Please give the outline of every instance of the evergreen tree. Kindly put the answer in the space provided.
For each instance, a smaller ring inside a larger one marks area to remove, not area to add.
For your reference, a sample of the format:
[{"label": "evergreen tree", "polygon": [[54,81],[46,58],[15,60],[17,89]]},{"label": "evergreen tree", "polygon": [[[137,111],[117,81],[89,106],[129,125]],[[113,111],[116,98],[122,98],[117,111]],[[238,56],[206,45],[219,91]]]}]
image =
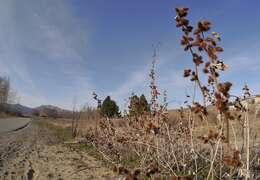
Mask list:
[{"label": "evergreen tree", "polygon": [[130,98],[129,112],[130,116],[138,116],[140,114],[139,109],[140,105],[139,107],[139,98],[138,96],[133,94]]},{"label": "evergreen tree", "polygon": [[119,108],[116,103],[115,101],[111,100],[110,96],[107,96],[103,102],[101,108],[101,112],[102,116],[111,118],[112,117],[116,115],[119,115]]},{"label": "evergreen tree", "polygon": [[140,103],[140,113],[143,114],[146,112],[149,112],[149,105],[147,101],[145,96],[144,95],[143,93],[140,97],[139,101]]},{"label": "evergreen tree", "polygon": [[143,115],[145,112],[149,112],[149,105],[144,95],[142,94],[139,98],[138,96],[133,94],[130,98],[129,112],[130,116],[138,116]]}]

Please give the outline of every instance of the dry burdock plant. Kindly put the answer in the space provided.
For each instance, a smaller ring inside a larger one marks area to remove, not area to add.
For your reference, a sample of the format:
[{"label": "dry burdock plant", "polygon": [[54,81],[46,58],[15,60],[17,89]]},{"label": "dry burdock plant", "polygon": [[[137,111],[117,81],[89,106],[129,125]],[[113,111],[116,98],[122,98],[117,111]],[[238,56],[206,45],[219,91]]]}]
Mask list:
[{"label": "dry burdock plant", "polygon": [[[218,45],[221,36],[215,32],[210,33],[211,27],[211,23],[206,20],[202,20],[197,23],[196,27],[191,26],[187,17],[189,8],[176,8],[176,26],[182,30],[181,44],[186,52],[191,53],[193,68],[184,69],[184,77],[189,78],[201,92],[203,99],[203,103],[195,102],[195,95],[193,95],[191,104],[185,108],[181,108],[175,112],[174,119],[170,119],[170,112],[167,111],[167,104],[166,93],[163,93],[164,98],[164,102],[161,106],[158,102],[159,93],[156,85],[155,64],[158,57],[154,56],[150,73],[151,107],[151,112],[139,115],[139,117],[133,117],[129,114],[117,119],[100,118],[98,122],[99,127],[95,130],[91,128],[87,130],[86,138],[106,160],[112,164],[114,171],[127,179],[140,179],[144,177],[150,178],[183,179],[256,179],[260,178],[260,161],[259,144],[255,143],[256,137],[256,133],[252,129],[249,122],[255,121],[257,116],[256,113],[252,118],[253,110],[247,102],[247,99],[250,95],[248,87],[244,87],[244,94],[245,98],[240,98],[230,94],[230,89],[232,85],[230,82],[221,82],[219,79],[221,72],[226,70],[227,66],[219,59],[219,55],[224,49]],[[202,80],[206,78],[206,82]],[[235,98],[234,102],[231,98]]]},{"label": "dry burdock plant", "polygon": [[[223,178],[223,174],[234,179],[236,172],[238,177],[243,177],[246,179],[253,178],[254,174],[251,173],[250,168],[250,129],[248,115],[249,108],[247,102],[240,107],[236,107],[236,110],[241,112],[238,116],[230,110],[230,105],[233,103],[229,100],[231,96],[229,92],[233,83],[227,82],[220,82],[219,77],[221,71],[225,71],[227,67],[222,60],[219,59],[219,53],[223,52],[223,48],[218,45],[220,38],[219,34],[215,32],[209,33],[212,24],[206,20],[200,20],[195,28],[191,26],[189,20],[186,18],[188,14],[189,9],[184,7],[176,8],[176,15],[175,19],[176,23],[176,27],[180,28],[183,33],[181,40],[181,45],[185,48],[183,49],[191,54],[194,67],[193,69],[184,69],[184,77],[190,77],[190,80],[195,82],[195,83],[200,89],[203,99],[203,106],[197,102],[193,102],[191,109],[195,114],[199,114],[203,120],[206,120],[208,114],[207,109],[207,105],[214,105],[218,115],[217,129],[208,128],[208,135],[201,137],[204,143],[211,143],[212,147],[209,172],[208,171],[207,179],[212,178],[217,176],[217,164],[219,164],[219,178]],[[233,148],[230,143],[230,121],[240,120],[242,111],[244,115],[243,130],[244,135],[243,140],[243,145],[246,141],[246,151],[240,151],[236,148]],[[249,90],[247,86],[243,87],[244,97],[250,96]],[[229,166],[230,172],[223,173],[224,166],[222,162],[226,165]],[[207,82],[202,83],[200,75],[201,76],[207,77]],[[236,98],[236,102],[241,102],[240,98]],[[220,159],[220,163],[216,162],[219,155]],[[241,158],[243,154],[245,154],[245,158]],[[200,73],[202,68],[202,74]]]}]

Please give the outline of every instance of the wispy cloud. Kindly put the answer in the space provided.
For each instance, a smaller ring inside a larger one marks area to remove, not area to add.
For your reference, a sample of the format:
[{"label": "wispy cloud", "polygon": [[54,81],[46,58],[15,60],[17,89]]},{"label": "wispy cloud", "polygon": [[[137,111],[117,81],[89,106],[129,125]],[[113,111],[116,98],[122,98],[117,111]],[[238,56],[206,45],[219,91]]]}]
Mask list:
[{"label": "wispy cloud", "polygon": [[[21,102],[32,106],[36,106],[48,102],[52,102],[51,97],[48,97],[50,93],[43,91],[55,91],[56,87],[67,90],[69,95],[76,96],[84,94],[83,92],[91,91],[92,87],[88,73],[86,57],[88,38],[88,32],[86,23],[78,20],[67,0],[62,1],[42,0],[37,1],[31,0],[24,1],[14,0],[1,2],[0,11],[0,41],[0,69],[1,73],[10,76],[12,80],[20,83],[15,83],[15,87],[18,91],[21,97]],[[53,102],[67,107],[69,102],[74,97],[60,97],[59,102]],[[44,85],[49,86],[48,83],[55,80],[56,77],[60,84],[53,83],[53,86],[48,89],[43,90],[38,86]],[[55,92],[58,97],[60,92]],[[65,101],[67,104],[63,104]]]},{"label": "wispy cloud", "polygon": [[[190,86],[189,82],[183,78],[183,71],[177,70],[178,58],[181,53],[174,53],[176,49],[171,49],[166,51],[162,48],[163,52],[159,54],[158,58],[155,65],[156,83],[161,94],[165,90],[167,91],[170,98],[167,99],[175,102],[179,101],[181,97],[185,96],[185,89],[187,90],[187,94]],[[139,94],[137,95],[145,94],[149,101],[150,98],[150,79],[149,75],[151,68],[152,60],[152,56],[148,56],[141,67],[135,71],[130,74],[126,80],[113,91],[109,93],[112,97],[116,99],[122,108],[125,102],[131,94],[132,93]],[[158,101],[162,101],[162,96],[160,96]],[[169,63],[172,68],[169,72]],[[168,69],[165,71],[164,71],[166,67]]]},{"label": "wispy cloud", "polygon": [[237,73],[242,71],[246,71],[250,69],[250,71],[258,71],[260,70],[260,66],[258,58],[260,56],[255,56],[249,55],[239,54],[227,60],[227,63],[229,67],[228,69],[228,73]]},{"label": "wispy cloud", "polygon": [[122,108],[124,101],[124,99],[127,99],[133,92],[136,93],[140,92],[141,89],[143,91],[140,93],[144,93],[144,90],[145,92],[147,88],[146,86],[148,85],[147,82],[149,70],[149,66],[148,66],[136,71],[129,75],[128,79],[126,79],[124,83],[123,83],[115,90],[109,93],[109,95],[116,99]]}]

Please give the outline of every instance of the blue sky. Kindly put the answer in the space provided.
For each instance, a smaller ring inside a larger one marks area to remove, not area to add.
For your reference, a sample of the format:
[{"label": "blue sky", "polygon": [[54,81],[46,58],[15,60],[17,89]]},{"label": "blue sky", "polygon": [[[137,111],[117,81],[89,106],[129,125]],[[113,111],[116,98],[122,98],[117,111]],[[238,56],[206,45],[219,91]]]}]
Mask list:
[{"label": "blue sky", "polygon": [[183,51],[179,44],[180,31],[175,27],[174,19],[175,13],[172,9],[177,6],[186,6],[190,8],[190,17],[194,25],[198,19],[207,18],[213,23],[213,30],[219,32],[222,38],[222,44],[225,50],[221,57],[229,65],[229,69],[222,78],[234,82],[233,93],[238,94],[246,81],[254,94],[260,93],[260,85],[259,81],[260,67],[259,59],[260,55],[260,5],[259,1],[225,0],[218,1],[166,0],[22,0],[0,0],[0,74],[10,77],[13,89],[18,92],[20,103],[34,107],[43,104],[56,105],[70,109],[75,96],[79,105],[86,103],[94,105],[91,94],[94,90],[103,98],[110,94],[123,108],[124,100],[133,92],[139,94],[143,93],[149,98],[149,79],[148,75],[153,53],[152,45],[160,42],[159,60],[156,67],[157,79],[160,91],[167,90],[169,100],[175,102],[169,105],[174,106],[185,99],[185,92],[191,93],[191,83],[182,77],[183,69],[190,66],[190,56]]}]

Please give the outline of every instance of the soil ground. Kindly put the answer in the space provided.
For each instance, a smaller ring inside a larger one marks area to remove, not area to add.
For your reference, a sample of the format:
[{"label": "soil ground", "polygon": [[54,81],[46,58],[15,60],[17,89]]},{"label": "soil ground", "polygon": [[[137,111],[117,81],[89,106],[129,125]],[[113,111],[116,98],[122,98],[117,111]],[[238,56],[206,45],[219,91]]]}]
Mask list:
[{"label": "soil ground", "polygon": [[63,143],[57,135],[53,134],[53,131],[48,128],[41,126],[37,123],[33,122],[31,125],[17,132],[1,135],[0,140],[0,179],[15,179],[28,180],[35,179],[39,180],[54,179],[64,180],[81,179],[115,179],[113,172],[102,163],[83,151],[76,151]]}]

